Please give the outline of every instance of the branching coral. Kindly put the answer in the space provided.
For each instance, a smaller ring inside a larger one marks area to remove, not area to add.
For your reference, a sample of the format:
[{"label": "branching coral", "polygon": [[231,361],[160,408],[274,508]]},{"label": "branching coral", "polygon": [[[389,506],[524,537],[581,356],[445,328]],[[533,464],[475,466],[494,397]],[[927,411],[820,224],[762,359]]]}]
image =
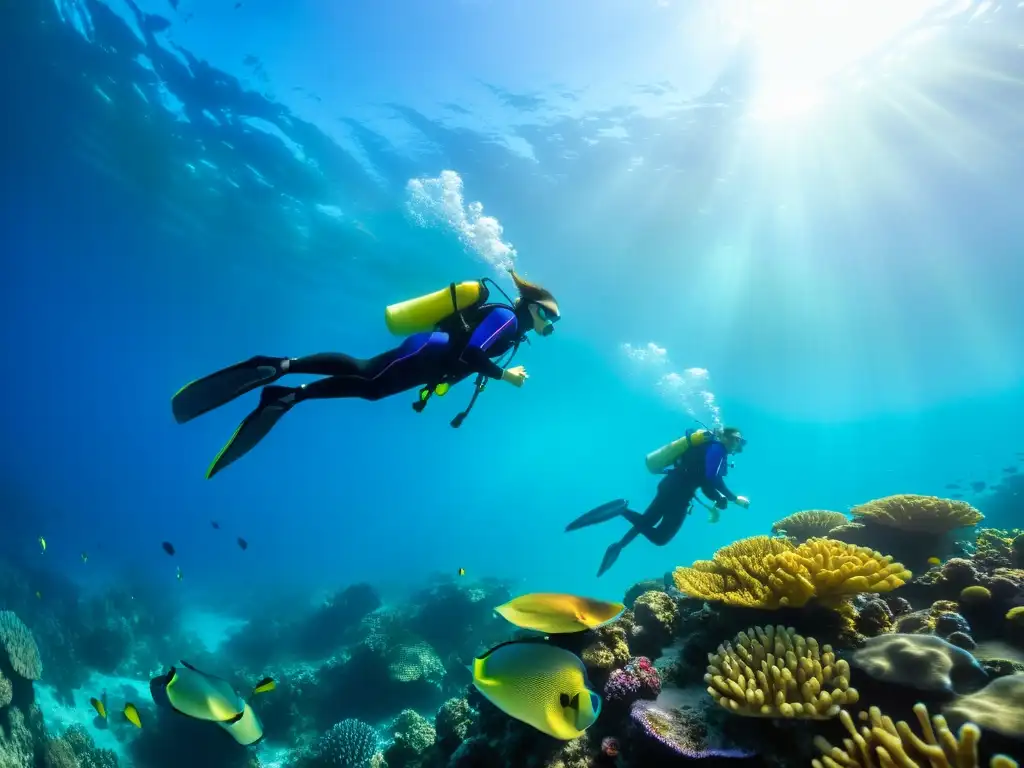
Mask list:
[{"label": "branching coral", "polygon": [[857,702],[857,691],[849,686],[849,667],[844,660],[836,660],[829,645],[820,647],[815,639],[799,636],[792,628],[766,626],[753,628],[738,634],[733,643],[720,645],[716,654],[709,654],[709,665],[704,679],[708,686],[708,692],[721,706],[734,713],[749,716],[824,719],[836,716],[843,705]]},{"label": "branching coral", "polygon": [[42,664],[37,644],[32,634],[22,621],[12,611],[0,611],[0,646],[6,651],[12,668],[18,675],[29,680],[38,680],[42,672]]},{"label": "branching coral", "polygon": [[870,501],[850,510],[858,522],[870,522],[904,531],[934,534],[943,534],[955,529],[975,525],[985,518],[982,513],[966,502],[938,497],[908,494],[898,494]]},{"label": "branching coral", "polygon": [[850,522],[846,515],[838,512],[822,510],[807,510],[794,513],[775,522],[772,526],[772,533],[778,535],[784,535],[802,541],[810,538],[826,536],[832,529]]},{"label": "branching coral", "polygon": [[782,539],[760,536],[740,540],[717,551],[711,561],[697,561],[690,568],[678,567],[673,574],[676,587],[690,597],[740,606],[772,609],[803,606],[814,597],[827,605],[836,605],[849,596],[862,593],[888,592],[904,584],[912,575],[902,565],[872,550],[828,539],[815,539],[796,545]]},{"label": "branching coral", "polygon": [[[846,709],[839,713],[840,720],[850,735],[841,748],[833,745],[820,736],[815,738],[815,746],[823,753],[821,758],[812,760],[813,768],[939,768],[980,768],[977,747],[980,736],[980,729],[971,723],[962,727],[958,735],[952,734],[941,715],[929,719],[926,705],[919,703],[913,708],[925,738],[918,737],[905,721],[895,723],[875,706],[860,714],[861,721],[867,723],[858,730]],[[990,763],[990,768],[1017,768],[1016,762],[1004,756],[996,756]]]}]

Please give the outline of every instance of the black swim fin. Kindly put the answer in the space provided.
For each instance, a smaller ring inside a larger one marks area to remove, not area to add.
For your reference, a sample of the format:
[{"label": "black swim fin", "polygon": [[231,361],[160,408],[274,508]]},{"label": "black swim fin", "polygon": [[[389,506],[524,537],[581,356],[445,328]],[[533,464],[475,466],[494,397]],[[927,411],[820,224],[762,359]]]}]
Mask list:
[{"label": "black swim fin", "polygon": [[282,375],[281,366],[285,359],[262,356],[256,356],[247,360],[228,367],[191,382],[180,389],[172,398],[172,410],[175,420],[179,423],[185,423],[261,386],[274,382]]},{"label": "black swim fin", "polygon": [[606,572],[615,564],[623,548],[622,543],[618,542],[609,546],[605,554],[597,574],[598,578]]},{"label": "black swim fin", "polygon": [[596,508],[586,513],[567,525],[565,529],[567,532],[607,521],[619,516],[628,506],[628,501],[622,499],[618,499],[607,503]]},{"label": "black swim fin", "polygon": [[244,419],[226,444],[214,459],[206,473],[206,479],[210,478],[249,452],[268,434],[278,421],[295,403],[296,388],[271,385],[262,390],[259,406]]}]

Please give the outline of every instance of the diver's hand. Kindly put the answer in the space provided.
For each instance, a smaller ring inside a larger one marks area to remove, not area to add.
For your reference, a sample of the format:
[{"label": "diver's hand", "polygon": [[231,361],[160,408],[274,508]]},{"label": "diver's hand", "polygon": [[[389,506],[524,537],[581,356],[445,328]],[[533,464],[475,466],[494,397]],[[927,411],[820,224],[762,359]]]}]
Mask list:
[{"label": "diver's hand", "polygon": [[748,509],[750,505],[749,499],[743,496],[737,496],[737,497],[734,503],[739,506],[745,509]]},{"label": "diver's hand", "polygon": [[523,384],[528,377],[528,375],[524,366],[516,366],[503,371],[502,380],[511,384],[517,387],[522,387]]}]

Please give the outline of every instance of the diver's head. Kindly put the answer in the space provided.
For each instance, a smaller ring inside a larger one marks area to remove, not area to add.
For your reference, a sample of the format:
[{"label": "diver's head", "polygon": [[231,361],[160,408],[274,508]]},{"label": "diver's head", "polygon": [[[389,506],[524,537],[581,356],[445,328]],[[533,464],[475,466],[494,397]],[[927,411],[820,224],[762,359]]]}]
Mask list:
[{"label": "diver's head", "polygon": [[517,314],[522,322],[529,318],[533,330],[542,336],[548,336],[554,331],[554,323],[560,319],[560,311],[556,300],[549,291],[538,285],[522,279],[513,269],[509,271],[519,293],[519,298],[516,302]]},{"label": "diver's head", "polygon": [[719,430],[718,434],[718,438],[729,454],[737,454],[742,452],[747,442],[746,438],[743,437],[739,429],[735,427],[724,427]]}]

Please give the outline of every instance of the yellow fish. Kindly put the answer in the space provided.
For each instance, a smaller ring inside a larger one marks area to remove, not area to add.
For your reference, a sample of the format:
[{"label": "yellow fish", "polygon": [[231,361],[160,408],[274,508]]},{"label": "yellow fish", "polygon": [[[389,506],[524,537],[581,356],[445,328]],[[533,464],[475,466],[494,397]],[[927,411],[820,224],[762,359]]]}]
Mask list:
[{"label": "yellow fish", "polygon": [[142,728],[141,720],[136,706],[133,703],[129,702],[124,705],[123,713],[126,719],[138,728]]},{"label": "yellow fish", "polygon": [[47,546],[46,540],[43,536],[38,537],[38,541],[41,547],[41,553],[45,553]]},{"label": "yellow fish", "polygon": [[617,619],[626,608],[623,604],[564,594],[550,593],[534,593],[517,597],[494,610],[511,623],[521,628],[534,630],[546,633],[571,633],[594,629]]},{"label": "yellow fish", "polygon": [[272,691],[276,689],[276,683],[274,679],[270,677],[265,677],[256,684],[253,689],[253,694],[260,694]]},{"label": "yellow fish", "polygon": [[934,556],[927,559],[927,563],[932,566],[939,566],[942,562],[940,558]]},{"label": "yellow fish", "polygon": [[104,702],[95,697],[91,697],[89,702],[101,718],[106,719],[107,717],[107,711]]},{"label": "yellow fish", "polygon": [[510,641],[496,646],[474,660],[471,670],[474,685],[484,697],[507,714],[557,739],[568,741],[580,736],[599,716],[602,704],[600,696],[590,688],[584,665],[578,657],[569,651],[539,642]]},{"label": "yellow fish", "polygon": [[460,567],[458,570],[458,574],[460,577],[465,575],[466,572],[465,569]]}]

